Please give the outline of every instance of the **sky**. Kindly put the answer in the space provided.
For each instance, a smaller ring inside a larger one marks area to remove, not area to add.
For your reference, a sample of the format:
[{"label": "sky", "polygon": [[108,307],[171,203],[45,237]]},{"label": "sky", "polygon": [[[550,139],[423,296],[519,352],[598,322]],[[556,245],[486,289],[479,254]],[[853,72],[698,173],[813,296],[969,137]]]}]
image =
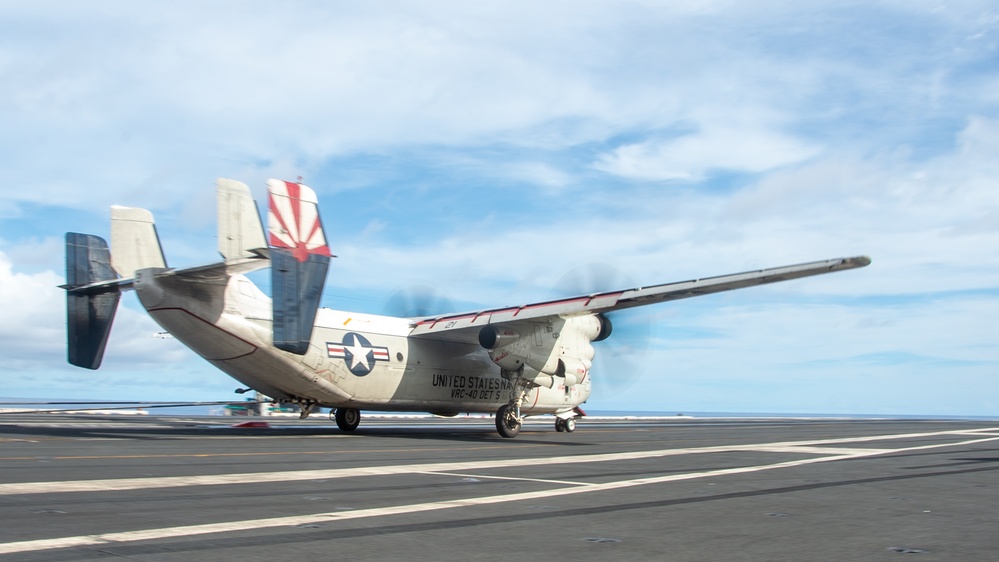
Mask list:
[{"label": "sky", "polygon": [[870,255],[868,268],[642,308],[598,347],[589,410],[999,416],[999,33],[999,6],[989,1],[555,1],[546,2],[169,2],[4,2],[0,11],[0,304],[0,397],[203,401],[235,399],[237,384],[174,340],[151,337],[159,329],[130,293],[123,297],[101,370],[89,372],[66,363],[63,236],[67,230],[109,237],[109,205],[144,207],[153,211],[169,266],[183,267],[217,262],[214,181],[221,176],[246,182],[260,200],[267,178],[298,179],[315,189],[334,259],[322,301],[325,307],[375,313],[389,311],[394,296],[432,287],[458,311],[535,302],[574,288],[615,281],[627,288],[845,256]]}]

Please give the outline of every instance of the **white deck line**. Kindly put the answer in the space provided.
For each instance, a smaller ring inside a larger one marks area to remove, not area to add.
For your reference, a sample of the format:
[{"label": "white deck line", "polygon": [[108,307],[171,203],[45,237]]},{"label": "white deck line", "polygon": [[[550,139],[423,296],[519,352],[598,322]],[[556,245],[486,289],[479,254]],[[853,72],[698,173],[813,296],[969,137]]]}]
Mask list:
[{"label": "white deck line", "polygon": [[[272,482],[318,480],[367,476],[382,476],[424,472],[451,472],[498,468],[525,467],[536,465],[571,464],[634,460],[683,455],[753,450],[758,451],[780,451],[782,447],[802,447],[817,445],[960,435],[968,434],[967,430],[854,437],[819,440],[658,450],[540,458],[500,459],[495,460],[349,468],[212,475],[42,482],[31,482],[0,484],[0,496],[48,493],[99,492],[211,485],[242,485]],[[870,454],[882,454],[883,449],[872,449]],[[999,428],[987,428],[980,431],[999,431]],[[828,454],[828,451],[821,450],[816,454]],[[798,452],[808,452],[800,448]],[[858,449],[866,453],[867,449]]]},{"label": "white deck line", "polygon": [[[72,547],[151,540],[229,532],[247,531],[278,527],[312,524],[441,510],[455,508],[543,499],[554,497],[612,490],[652,484],[757,472],[894,453],[960,446],[999,440],[999,437],[991,436],[985,438],[894,449],[857,449],[851,454],[837,454],[770,464],[626,480],[511,494],[479,497],[340,512],[245,520],[56,538],[0,543],[0,554],[40,551]],[[592,459],[605,460],[606,455],[589,455],[576,457],[550,457],[550,464],[563,464],[569,462],[599,462]],[[719,450],[765,450],[774,443],[733,447],[686,449],[685,451],[698,453]],[[364,471],[366,475],[397,474],[398,467],[371,467],[366,469],[345,469],[353,471]],[[897,435],[867,437],[859,439],[865,441],[905,438]],[[951,435],[956,432],[934,432],[923,434],[908,434],[909,437]],[[491,468],[503,463],[499,461],[484,461],[480,463],[456,463],[483,465]],[[534,467],[544,463],[546,459],[510,459],[529,462]],[[408,472],[426,472],[429,465],[415,465],[425,468]],[[833,440],[839,442],[850,440]]]}]

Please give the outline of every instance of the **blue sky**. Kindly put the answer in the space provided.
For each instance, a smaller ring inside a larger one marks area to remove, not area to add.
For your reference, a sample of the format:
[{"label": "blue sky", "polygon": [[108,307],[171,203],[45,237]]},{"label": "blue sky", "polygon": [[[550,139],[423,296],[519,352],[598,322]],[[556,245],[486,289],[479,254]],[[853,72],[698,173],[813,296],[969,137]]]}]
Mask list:
[{"label": "blue sky", "polygon": [[999,121],[999,11],[994,2],[607,2],[439,2],[353,3],[175,2],[153,6],[122,2],[9,2],[0,7],[0,162],[6,178],[0,190],[0,371],[6,396],[161,400],[226,400],[237,385],[176,342],[150,337],[158,328],[129,294],[123,301],[101,371],[71,368],[64,359],[63,233],[68,230],[107,236],[110,204],[152,209],[170,266],[215,262],[214,179],[225,176],[247,182],[260,197],[266,178],[303,179],[317,191],[333,254],[323,305],[378,313],[397,291],[432,285],[462,310],[548,299],[566,273],[596,262],[611,267],[630,284],[645,285],[848,255],[870,254],[875,263],[862,270],[643,308],[652,336],[634,372],[620,373],[630,349],[626,329],[598,367],[590,409],[958,415],[999,415]]}]

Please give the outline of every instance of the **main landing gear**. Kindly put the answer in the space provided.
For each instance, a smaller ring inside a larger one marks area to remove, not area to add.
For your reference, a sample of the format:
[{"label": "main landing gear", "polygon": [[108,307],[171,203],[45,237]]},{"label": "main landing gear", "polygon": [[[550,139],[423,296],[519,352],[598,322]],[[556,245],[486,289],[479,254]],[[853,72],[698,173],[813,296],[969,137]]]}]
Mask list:
[{"label": "main landing gear", "polygon": [[555,423],[555,427],[556,431],[561,432],[571,432],[575,431],[576,425],[575,419],[571,418],[566,419],[560,418],[556,418]]},{"label": "main landing gear", "polygon": [[361,415],[359,410],[351,408],[338,408],[330,416],[336,423],[339,429],[345,432],[350,432],[355,430],[359,426]]},{"label": "main landing gear", "polygon": [[528,380],[502,369],[501,375],[512,383],[513,387],[511,399],[509,403],[500,407],[496,414],[496,429],[503,438],[513,438],[519,434],[522,424],[522,418],[520,409],[526,394],[533,385]]},{"label": "main landing gear", "polygon": [[[514,373],[503,370],[500,374],[512,383],[513,389],[510,401],[496,411],[495,422],[498,433],[505,438],[512,438],[517,436],[521,430],[523,419],[520,410],[527,392],[533,387],[537,385]],[[555,428],[557,432],[565,432],[570,433],[576,430],[576,418],[586,415],[578,406],[571,411],[564,411],[555,418]]]},{"label": "main landing gear", "polygon": [[[520,377],[511,377],[514,388],[510,402],[500,407],[496,413],[495,422],[498,433],[505,438],[512,438],[517,436],[521,429],[523,420],[520,409],[527,391],[531,388],[532,384]],[[568,417],[555,417],[555,431],[571,433],[576,429],[576,417],[586,415],[578,407],[569,412],[564,412],[559,415]]]},{"label": "main landing gear", "polygon": [[[514,415],[514,409],[509,405],[504,405],[499,408],[496,414],[496,428],[501,436],[507,438],[512,438],[518,435],[522,426],[522,419]],[[560,418],[556,417],[554,424],[557,432],[565,432],[570,433],[575,431],[576,427],[576,420],[573,418]]]}]

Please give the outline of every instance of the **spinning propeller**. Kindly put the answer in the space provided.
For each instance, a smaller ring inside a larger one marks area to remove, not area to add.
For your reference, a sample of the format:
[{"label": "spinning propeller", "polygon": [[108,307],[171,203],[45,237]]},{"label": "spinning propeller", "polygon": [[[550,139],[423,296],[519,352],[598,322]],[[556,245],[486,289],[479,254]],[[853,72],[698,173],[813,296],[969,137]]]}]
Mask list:
[{"label": "spinning propeller", "polygon": [[[644,309],[632,308],[602,314],[613,326],[610,334],[605,340],[593,342],[595,353],[592,370],[596,373],[595,385],[605,384],[616,392],[623,391],[636,383],[644,371],[643,360],[651,338],[651,317]],[[637,286],[634,280],[613,266],[597,263],[590,263],[571,268],[556,284],[553,291],[557,299],[633,288]]]},{"label": "spinning propeller", "polygon": [[383,315],[407,318],[414,317],[423,317],[457,312],[450,300],[431,286],[423,285],[415,285],[398,291],[391,296],[383,308]]}]

